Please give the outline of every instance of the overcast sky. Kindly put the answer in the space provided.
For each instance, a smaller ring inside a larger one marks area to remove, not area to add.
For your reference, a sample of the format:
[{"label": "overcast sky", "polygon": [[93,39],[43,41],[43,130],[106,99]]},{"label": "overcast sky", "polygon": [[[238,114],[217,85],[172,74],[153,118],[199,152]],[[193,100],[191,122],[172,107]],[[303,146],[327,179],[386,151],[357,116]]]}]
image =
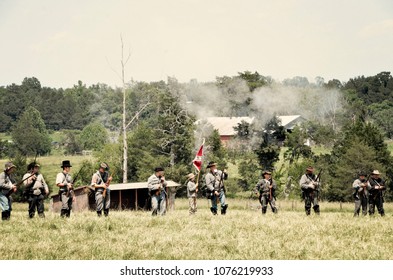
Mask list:
[{"label": "overcast sky", "polygon": [[200,81],[214,81],[216,76],[233,76],[242,71],[257,71],[261,74],[281,81],[296,76],[305,76],[312,82],[316,76],[322,76],[327,81],[334,78],[344,81],[360,75],[374,75],[380,72],[393,70],[393,0],[330,0],[326,1],[302,0],[269,1],[265,0],[106,0],[36,0],[0,0],[0,85],[20,84],[24,77],[37,77],[44,86],[57,87],[72,87],[79,80],[88,85],[99,83],[105,83],[112,86],[122,85],[119,77],[121,52],[120,35],[122,35],[126,53],[131,50],[131,58],[126,67],[126,80],[147,81],[166,80],[168,76],[175,77],[181,82],[188,82],[191,78]]}]

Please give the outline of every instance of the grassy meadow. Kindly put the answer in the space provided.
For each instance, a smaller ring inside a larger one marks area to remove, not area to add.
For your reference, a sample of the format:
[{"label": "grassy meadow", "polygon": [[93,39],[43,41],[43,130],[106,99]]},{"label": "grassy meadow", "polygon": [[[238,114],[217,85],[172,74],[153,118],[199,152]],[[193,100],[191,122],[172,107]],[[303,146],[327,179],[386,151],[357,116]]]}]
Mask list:
[{"label": "grassy meadow", "polygon": [[276,260],[393,260],[393,204],[385,204],[387,216],[381,216],[352,218],[353,204],[321,203],[321,216],[306,216],[303,210],[303,204],[299,201],[278,201],[279,213],[275,216],[269,209],[266,215],[262,217],[257,200],[228,199],[229,209],[226,216],[213,216],[208,209],[208,200],[198,199],[198,213],[194,216],[188,216],[188,200],[177,198],[175,210],[162,217],[152,217],[150,212],[134,211],[112,211],[108,218],[99,218],[92,212],[72,213],[71,219],[61,219],[58,213],[46,212],[46,219],[35,218],[31,220],[27,218],[27,204],[14,204],[11,221],[1,222],[0,260],[115,260],[119,259],[142,260],[168,259],[173,260],[198,260],[202,259],[245,260],[267,259]]}]

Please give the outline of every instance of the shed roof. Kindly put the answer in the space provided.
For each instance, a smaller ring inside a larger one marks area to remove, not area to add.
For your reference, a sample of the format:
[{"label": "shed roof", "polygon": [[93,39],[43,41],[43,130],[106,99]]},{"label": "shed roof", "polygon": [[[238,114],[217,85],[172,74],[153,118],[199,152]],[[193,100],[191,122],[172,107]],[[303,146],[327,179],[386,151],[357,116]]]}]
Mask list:
[{"label": "shed roof", "polygon": [[296,124],[305,120],[301,115],[288,115],[284,116],[277,116],[280,121],[282,126],[288,129],[293,129],[293,128]]},{"label": "shed roof", "polygon": [[[217,129],[220,135],[223,136],[231,136],[236,134],[234,127],[236,127],[243,121],[244,121],[251,124],[254,120],[254,117],[208,117],[207,116],[206,121],[212,125],[214,129]],[[200,123],[201,120],[196,121]]]},{"label": "shed roof", "polygon": [[[142,189],[147,188],[147,182],[137,182],[133,183],[110,184],[110,190],[119,190],[138,189]],[[180,186],[180,184],[170,180],[167,180],[167,186],[170,187],[176,187]]]}]

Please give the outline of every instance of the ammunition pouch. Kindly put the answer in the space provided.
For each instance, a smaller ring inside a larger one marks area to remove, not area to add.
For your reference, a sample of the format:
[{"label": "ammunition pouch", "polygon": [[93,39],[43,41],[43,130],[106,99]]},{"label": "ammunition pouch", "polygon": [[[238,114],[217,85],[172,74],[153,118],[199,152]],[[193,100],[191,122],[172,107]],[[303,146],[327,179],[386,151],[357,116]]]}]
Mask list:
[{"label": "ammunition pouch", "polygon": [[213,195],[213,193],[214,192],[210,191],[207,187],[203,189],[202,194],[202,195],[208,199],[211,199]]}]

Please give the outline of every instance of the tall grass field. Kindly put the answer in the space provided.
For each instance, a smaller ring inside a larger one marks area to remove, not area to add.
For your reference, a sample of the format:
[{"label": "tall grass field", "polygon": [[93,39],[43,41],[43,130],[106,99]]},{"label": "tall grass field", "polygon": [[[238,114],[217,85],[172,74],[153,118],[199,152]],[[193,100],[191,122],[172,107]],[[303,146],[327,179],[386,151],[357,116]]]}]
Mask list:
[{"label": "tall grass field", "polygon": [[258,260],[262,259],[271,260],[393,260],[393,204],[385,204],[386,217],[379,216],[354,218],[352,212],[353,204],[345,204],[321,203],[321,215],[305,216],[303,204],[299,201],[278,201],[279,213],[275,215],[269,209],[266,215],[262,216],[257,200],[228,199],[229,208],[226,216],[210,214],[208,200],[200,198],[198,202],[198,213],[194,216],[188,216],[188,200],[178,198],[175,203],[175,210],[169,211],[166,216],[152,217],[150,212],[136,211],[111,211],[109,217],[98,218],[95,213],[89,211],[71,214],[71,218],[67,219],[60,218],[58,213],[51,213],[46,205],[46,219],[27,217],[27,204],[15,203],[10,221],[2,221],[0,227],[0,259],[5,260],[186,260]]}]

